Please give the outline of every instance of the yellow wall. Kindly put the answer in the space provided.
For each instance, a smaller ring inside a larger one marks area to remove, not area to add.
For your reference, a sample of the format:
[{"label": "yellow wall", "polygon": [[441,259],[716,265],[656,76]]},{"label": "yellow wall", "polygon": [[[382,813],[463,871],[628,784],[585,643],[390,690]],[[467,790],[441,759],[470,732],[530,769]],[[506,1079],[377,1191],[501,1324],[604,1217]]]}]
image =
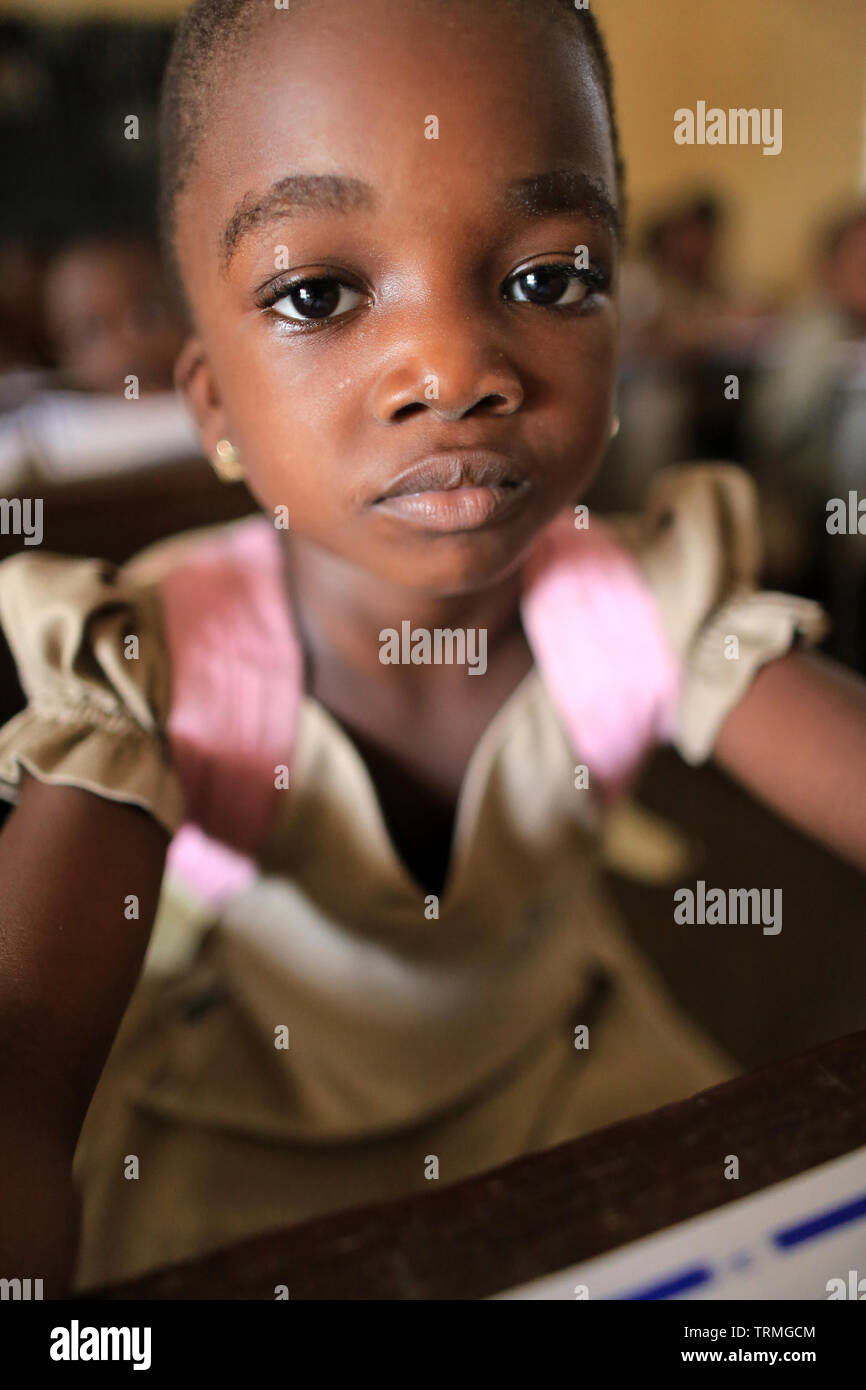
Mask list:
[{"label": "yellow wall", "polygon": [[[623,138],[635,224],[667,194],[691,183],[718,190],[731,202],[731,259],[748,280],[795,287],[801,282],[809,232],[826,211],[866,189],[866,0],[679,0],[591,0],[608,37],[614,62]],[[754,147],[676,146],[672,113],[679,107],[694,107],[700,99],[719,107],[783,108],[783,150],[777,157],[766,157]],[[75,14],[165,17],[182,11],[186,0],[0,0],[0,11],[69,18]]]},{"label": "yellow wall", "polygon": [[[826,211],[864,191],[866,131],[866,2],[854,0],[718,0],[592,0],[607,37],[613,58],[622,135],[635,222],[665,194],[689,182],[714,189],[731,200],[731,256],[739,270],[763,283],[786,282],[795,286],[801,277],[809,232]],[[695,108],[699,99],[720,107],[783,108],[783,149],[777,157],[764,156],[759,148],[738,146],[677,146],[673,138],[673,112],[680,107]]]}]

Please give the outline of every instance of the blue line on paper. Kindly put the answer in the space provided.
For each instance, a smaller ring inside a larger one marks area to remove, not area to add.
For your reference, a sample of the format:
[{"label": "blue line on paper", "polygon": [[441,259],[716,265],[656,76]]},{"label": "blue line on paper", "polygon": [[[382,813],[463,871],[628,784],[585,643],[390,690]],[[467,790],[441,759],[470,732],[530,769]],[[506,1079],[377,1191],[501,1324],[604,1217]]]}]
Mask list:
[{"label": "blue line on paper", "polygon": [[668,1277],[662,1281],[642,1288],[630,1293],[618,1296],[624,1300],[657,1300],[669,1298],[711,1282],[713,1277],[712,1269],[708,1266],[695,1266]]},{"label": "blue line on paper", "polygon": [[816,1214],[803,1221],[775,1232],[772,1238],[775,1245],[783,1249],[790,1248],[856,1221],[866,1218],[866,1193],[844,1203]]}]

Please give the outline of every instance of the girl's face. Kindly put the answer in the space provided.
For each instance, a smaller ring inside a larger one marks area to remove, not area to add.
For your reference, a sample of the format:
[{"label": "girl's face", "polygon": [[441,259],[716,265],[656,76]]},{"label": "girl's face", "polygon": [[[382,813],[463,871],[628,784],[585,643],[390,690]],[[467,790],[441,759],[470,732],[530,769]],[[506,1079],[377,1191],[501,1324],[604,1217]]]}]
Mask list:
[{"label": "girl's face", "polygon": [[539,529],[586,488],[598,465],[610,431],[617,327],[611,284],[616,262],[614,158],[604,100],[575,24],[504,3],[431,4],[418,0],[318,0],[264,13],[227,62],[213,89],[196,167],[178,206],[178,251],[196,328],[178,363],[178,380],[198,419],[205,449],[227,436],[240,452],[252,490],[266,510],[288,506],[291,530],[387,581],[436,596],[464,592],[491,584],[516,566]]}]

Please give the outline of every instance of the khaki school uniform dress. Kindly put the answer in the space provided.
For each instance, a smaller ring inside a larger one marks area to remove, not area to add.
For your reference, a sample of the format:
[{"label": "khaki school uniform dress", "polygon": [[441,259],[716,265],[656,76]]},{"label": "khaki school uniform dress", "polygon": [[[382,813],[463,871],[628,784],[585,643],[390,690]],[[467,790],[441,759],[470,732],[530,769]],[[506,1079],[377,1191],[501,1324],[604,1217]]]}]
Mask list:
[{"label": "khaki school uniform dress", "polygon": [[[302,698],[290,794],[283,797],[255,879],[216,916],[168,874],[145,966],[88,1111],[73,1164],[84,1210],[75,1287],[80,1291],[195,1256],[261,1231],[342,1208],[445,1184],[721,1082],[735,1073],[735,1064],[677,1008],[618,920],[601,884],[604,812],[593,792],[575,790],[576,762],[540,672],[534,667],[494,717],[472,755],[461,790],[450,866],[436,918],[425,915],[425,895],[394,851],[368,770],[349,736],[320,703]],[[171,690],[156,581],[168,545],[123,568],[32,553],[0,564],[0,616],[30,704],[0,732],[0,786],[13,801],[22,766],[44,781],[76,785],[147,807],[172,832],[184,819],[182,792],[162,738]],[[755,591],[759,547],[751,482],[736,468],[720,465],[671,469],[660,476],[644,514],[617,522],[619,537],[636,554],[686,672],[675,744],[691,763],[709,757],[718,728],[762,663],[823,632],[823,614],[807,600]],[[123,660],[123,635],[140,635],[140,660]],[[740,658],[726,659],[724,641],[739,635]]]}]

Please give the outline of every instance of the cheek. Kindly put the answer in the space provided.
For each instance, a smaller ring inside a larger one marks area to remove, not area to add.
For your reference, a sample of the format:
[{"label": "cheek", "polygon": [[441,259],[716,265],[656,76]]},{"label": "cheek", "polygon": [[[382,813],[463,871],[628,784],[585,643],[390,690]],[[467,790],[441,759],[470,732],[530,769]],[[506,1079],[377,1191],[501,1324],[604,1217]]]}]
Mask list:
[{"label": "cheek", "polygon": [[328,490],[321,485],[333,473],[332,457],[340,453],[336,406],[329,372],[311,370],[293,344],[285,344],[259,333],[255,338],[239,339],[215,361],[229,427],[243,459],[251,490],[267,509],[286,504],[300,515],[315,507],[319,513],[327,509]]},{"label": "cheek", "polygon": [[573,476],[583,468],[593,471],[607,443],[615,393],[617,358],[617,335],[614,317],[605,313],[593,326],[593,332],[585,335],[570,353],[562,353],[552,362],[547,380],[560,448],[557,453]]},{"label": "cheek", "polygon": [[550,384],[552,405],[549,413],[555,438],[550,440],[549,456],[553,462],[549,480],[553,512],[566,505],[581,501],[596,476],[610,440],[610,428],[614,405],[617,352],[615,341],[611,335],[604,335],[558,364]]}]

